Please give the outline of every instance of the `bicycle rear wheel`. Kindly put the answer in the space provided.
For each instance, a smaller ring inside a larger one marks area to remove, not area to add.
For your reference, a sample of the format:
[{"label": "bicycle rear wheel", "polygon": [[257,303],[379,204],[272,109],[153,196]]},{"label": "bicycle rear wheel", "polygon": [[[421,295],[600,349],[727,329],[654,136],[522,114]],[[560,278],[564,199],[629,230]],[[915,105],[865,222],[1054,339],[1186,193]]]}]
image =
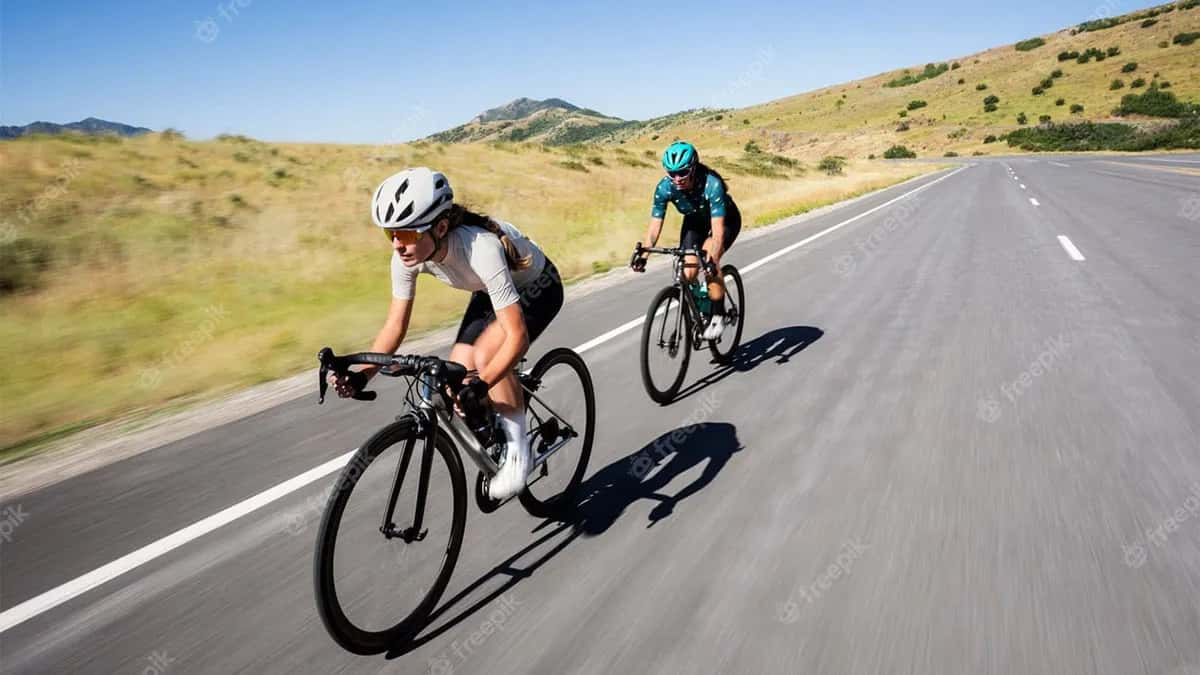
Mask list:
[{"label": "bicycle rear wheel", "polygon": [[[377,654],[416,634],[445,591],[461,548],[465,524],[467,494],[461,461],[449,439],[440,433],[431,445],[418,438],[415,418],[405,417],[379,431],[357,451],[331,490],[320,527],[314,559],[314,582],[318,613],[331,637],[342,647],[356,654]],[[421,533],[411,529],[421,496],[424,504]],[[419,487],[423,481],[427,487],[423,494]]]},{"label": "bicycle rear wheel", "polygon": [[532,516],[546,518],[556,516],[572,505],[572,500],[585,474],[591,451],[595,428],[595,398],[592,380],[586,364],[578,354],[568,348],[555,348],[541,358],[530,371],[528,380],[533,393],[526,392],[528,424],[534,461],[548,451],[554,453],[532,471],[527,488],[520,495],[521,504]]},{"label": "bicycle rear wheel", "polygon": [[692,341],[690,319],[682,299],[682,290],[675,285],[663,289],[656,295],[649,308],[643,326],[640,360],[643,383],[651,399],[664,405],[672,401],[682,384],[692,352]]},{"label": "bicycle rear wheel", "polygon": [[727,334],[716,340],[709,342],[709,347],[715,361],[721,364],[727,364],[732,361],[739,347],[744,325],[745,311],[744,286],[738,270],[733,265],[724,265],[721,270],[726,292],[725,302],[726,316],[732,323],[733,330],[731,334]]}]

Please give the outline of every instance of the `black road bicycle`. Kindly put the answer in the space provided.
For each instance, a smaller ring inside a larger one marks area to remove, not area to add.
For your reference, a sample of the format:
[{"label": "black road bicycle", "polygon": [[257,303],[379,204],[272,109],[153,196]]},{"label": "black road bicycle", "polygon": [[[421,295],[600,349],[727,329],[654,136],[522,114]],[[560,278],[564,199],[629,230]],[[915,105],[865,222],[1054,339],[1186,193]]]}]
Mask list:
[{"label": "black road bicycle", "polygon": [[[354,454],[330,492],[319,530],[314,565],[317,610],[329,634],[344,648],[358,654],[376,654],[418,634],[447,587],[461,549],[466,518],[467,490],[461,452],[465,452],[478,468],[474,499],[485,514],[503,505],[488,496],[487,483],[497,472],[505,444],[493,410],[478,404],[458,415],[454,405],[468,371],[460,364],[433,357],[364,353],[338,356],[327,347],[320,352],[320,396],[323,403],[328,372],[343,374],[354,364],[381,365],[380,374],[411,379],[405,396],[409,409],[369,438]],[[544,355],[528,372],[517,372],[525,396],[532,461],[528,486],[519,496],[520,503],[534,517],[554,517],[568,507],[586,472],[595,429],[595,405],[592,379],[582,358],[571,349],[557,348]],[[375,560],[383,573],[402,575],[385,585],[367,579],[373,566],[364,560]],[[373,401],[377,392],[365,391],[354,398]],[[383,465],[395,469],[368,472]],[[381,601],[394,605],[381,610]]]},{"label": "black road bicycle", "polygon": [[[692,352],[708,346],[716,363],[729,363],[740,345],[744,322],[744,287],[738,270],[731,264],[724,264],[720,270],[725,283],[726,320],[733,329],[716,340],[703,340],[703,332],[711,316],[707,290],[706,251],[690,249],[643,247],[639,241],[634,252],[635,259],[645,253],[672,255],[674,283],[659,291],[650,304],[643,326],[640,360],[643,383],[651,399],[664,405],[672,401],[681,388]],[[700,269],[694,282],[689,283],[684,276],[686,269]],[[685,261],[686,256],[695,256],[700,262],[690,263]]]}]

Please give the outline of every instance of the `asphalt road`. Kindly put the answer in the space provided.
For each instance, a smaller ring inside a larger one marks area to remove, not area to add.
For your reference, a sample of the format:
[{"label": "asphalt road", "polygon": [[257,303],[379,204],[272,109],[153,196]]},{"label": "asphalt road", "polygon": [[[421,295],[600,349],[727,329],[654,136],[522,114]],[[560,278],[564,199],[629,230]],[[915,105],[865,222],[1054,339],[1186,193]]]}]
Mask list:
[{"label": "asphalt road", "polygon": [[[1200,669],[1200,155],[1161,157],[1019,157],[981,160],[873,195],[803,223],[740,242],[726,258],[745,269],[748,310],[742,357],[731,370],[694,358],[684,398],[665,408],[652,404],[642,390],[636,359],[637,329],[624,332],[585,351],[596,382],[600,423],[583,502],[572,522],[540,522],[514,503],[486,517],[471,507],[462,557],[435,620],[418,642],[375,657],[347,655],[328,638],[315,613],[310,568],[322,496],[337,477],[332,472],[235,519],[229,508],[344,455],[395,414],[396,389],[386,389],[374,405],[337,401],[318,409],[313,395],[0,504],[0,670],[6,673],[526,673],[1090,673],[1180,675]],[[659,268],[571,303],[533,351],[580,345],[639,316],[667,273]],[[680,429],[684,440],[648,475],[633,477],[632,458]],[[138,565],[90,588],[79,579],[155,542]],[[346,564],[377,571],[390,565],[365,550]],[[756,267],[753,263],[840,224],[837,228]]]}]

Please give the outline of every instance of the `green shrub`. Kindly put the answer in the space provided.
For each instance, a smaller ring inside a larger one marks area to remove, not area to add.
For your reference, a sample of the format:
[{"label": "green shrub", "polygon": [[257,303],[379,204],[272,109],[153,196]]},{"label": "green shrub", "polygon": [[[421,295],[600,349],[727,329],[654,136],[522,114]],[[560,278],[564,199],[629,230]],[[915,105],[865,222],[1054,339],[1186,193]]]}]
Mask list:
[{"label": "green shrub", "polygon": [[966,82],[964,78],[960,78],[957,83],[958,85],[962,85]]},{"label": "green shrub", "polygon": [[1105,53],[1107,57],[1113,57],[1117,56],[1122,52],[1118,46],[1112,46],[1107,49]]},{"label": "green shrub", "polygon": [[976,87],[977,92],[978,91],[982,91],[987,89],[988,87],[989,86],[985,83],[978,83]]},{"label": "green shrub", "polygon": [[1114,27],[1122,23],[1121,19],[1116,17],[1111,17],[1088,21],[1078,25],[1077,32],[1089,32],[1107,29]]},{"label": "green shrub", "polygon": [[49,268],[53,258],[51,245],[47,242],[25,237],[17,237],[7,240],[0,240],[0,296],[39,288],[41,275]]},{"label": "green shrub", "polygon": [[570,160],[568,161],[559,162],[557,166],[570,170],[588,173],[589,169],[583,164],[577,161]]},{"label": "green shrub", "polygon": [[1039,124],[1044,124],[1051,123],[1052,119],[1051,115],[1047,114],[1043,114],[1039,116]]},{"label": "green shrub", "polygon": [[748,125],[750,124],[750,120],[748,119],[743,119],[743,123],[744,125]]},{"label": "green shrub", "polygon": [[1007,140],[1010,146],[1018,146],[1027,151],[1096,151],[1104,150],[1129,151],[1141,151],[1165,149],[1200,149],[1200,118],[1191,118],[1171,126],[1142,131],[1130,125],[1115,123],[1098,123],[1086,122],[1020,129],[1009,133]]},{"label": "green shrub", "polygon": [[947,134],[947,138],[951,140],[957,140],[965,137],[969,134],[969,130],[965,127],[961,127],[954,131]]},{"label": "green shrub", "polygon": [[1121,70],[1122,73],[1131,73],[1136,71],[1139,65],[1135,62],[1129,62],[1124,65]]},{"label": "green shrub", "polygon": [[1061,62],[1077,59],[1081,54],[1077,51],[1063,51],[1058,54],[1058,61]]},{"label": "green shrub", "polygon": [[1153,19],[1146,19],[1140,24],[1141,28],[1148,28],[1153,26],[1157,24],[1159,20]]},{"label": "green shrub", "polygon": [[592,156],[587,159],[592,164],[598,166],[605,166],[604,160],[599,156]]},{"label": "green shrub", "polygon": [[883,156],[886,159],[909,159],[917,157],[916,153],[901,145],[894,145],[886,151]]},{"label": "green shrub", "polygon": [[1044,39],[1038,37],[1020,41],[1015,44],[1015,49],[1022,52],[1029,51],[1040,47],[1046,44]]},{"label": "green shrub", "polygon": [[1060,107],[1064,105],[1065,105],[1065,99],[1061,98],[1057,98],[1055,102],[1055,105]]},{"label": "green shrub", "polygon": [[1086,108],[1081,104],[1072,104],[1070,107],[1070,112],[1073,114],[1082,114]]},{"label": "green shrub", "polygon": [[1064,72],[1060,69],[1055,69],[1051,74],[1050,78],[1057,79],[1064,77]]},{"label": "green shrub", "polygon": [[986,97],[983,101],[984,105],[991,104],[997,104],[1001,101],[998,96],[993,94]]},{"label": "green shrub", "polygon": [[1173,44],[1184,46],[1193,44],[1198,39],[1200,39],[1200,32],[1189,32],[1177,34],[1172,40]]},{"label": "green shrub", "polygon": [[1110,84],[1109,89],[1113,91],[1118,90],[1124,88],[1125,84],[1121,79],[1114,79]]},{"label": "green shrub", "polygon": [[952,151],[947,151],[943,156],[947,158],[950,158],[959,157],[959,153]]},{"label": "green shrub", "polygon": [[1053,87],[1054,83],[1054,78],[1046,78],[1039,85],[1043,90],[1048,89]]},{"label": "green shrub", "polygon": [[927,102],[923,100],[913,100],[908,103],[907,108],[908,111],[913,111],[927,106]]},{"label": "green shrub", "polygon": [[903,111],[899,111],[898,116],[901,118],[905,118],[908,116],[908,112],[905,110],[901,110]]},{"label": "green shrub", "polygon": [[1158,43],[1158,47],[1164,49],[1169,47],[1169,42],[1164,40]]},{"label": "green shrub", "polygon": [[1152,87],[1142,94],[1128,94],[1122,98],[1120,106],[1115,111],[1118,115],[1139,114],[1158,117],[1175,118],[1186,117],[1192,115],[1200,115],[1200,105],[1179,101],[1173,93],[1164,91],[1157,87]]},{"label": "green shrub", "polygon": [[989,144],[997,142],[998,138],[994,135],[987,135],[982,142],[985,144]]},{"label": "green shrub", "polygon": [[1130,83],[1130,88],[1140,88],[1145,86],[1146,82],[1144,78],[1137,78]]},{"label": "green shrub", "polygon": [[872,160],[876,159],[876,155],[872,153],[868,155],[868,160]]},{"label": "green shrub", "polygon": [[998,106],[993,103],[989,103],[984,105],[984,112],[989,113],[998,111]]},{"label": "green shrub", "polygon": [[1022,112],[1017,115],[1016,120],[1018,124],[1023,126],[1028,124],[1028,119],[1025,113]]},{"label": "green shrub", "polygon": [[951,70],[956,70],[960,68],[961,64],[957,62],[954,62],[951,66]]},{"label": "green shrub", "polygon": [[950,66],[944,63],[940,64],[933,64],[931,63],[926,65],[923,71],[917,75],[905,70],[902,77],[890,81],[883,86],[891,88],[909,86],[936,77],[950,70]]},{"label": "green shrub", "polygon": [[830,176],[843,174],[847,159],[841,156],[826,156],[818,163],[818,170],[822,171]]},{"label": "green shrub", "polygon": [[1044,94],[1044,89],[1039,86],[1032,88],[1031,92],[1033,96],[1039,96]]},{"label": "green shrub", "polygon": [[1168,89],[1171,87],[1171,83],[1168,81],[1164,80],[1157,85],[1161,89]]}]

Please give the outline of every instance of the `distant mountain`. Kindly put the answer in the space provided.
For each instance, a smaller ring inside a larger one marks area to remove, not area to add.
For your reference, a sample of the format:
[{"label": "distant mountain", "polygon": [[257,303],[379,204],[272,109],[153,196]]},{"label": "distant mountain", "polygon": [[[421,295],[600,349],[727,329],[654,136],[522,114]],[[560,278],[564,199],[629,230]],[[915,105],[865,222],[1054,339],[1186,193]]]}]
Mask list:
[{"label": "distant mountain", "polygon": [[558,98],[536,100],[522,97],[498,107],[484,111],[465,124],[430,136],[430,140],[442,142],[519,141],[538,140],[549,143],[570,143],[608,133],[631,123],[617,118],[607,116],[594,110],[580,107]]},{"label": "distant mountain", "polygon": [[151,129],[98,119],[93,116],[81,121],[62,125],[53,123],[37,121],[25,126],[0,126],[0,139],[10,139],[32,134],[42,134],[55,135],[70,132],[77,132],[90,135],[111,134],[122,136],[136,136],[148,133],[153,133]]}]

